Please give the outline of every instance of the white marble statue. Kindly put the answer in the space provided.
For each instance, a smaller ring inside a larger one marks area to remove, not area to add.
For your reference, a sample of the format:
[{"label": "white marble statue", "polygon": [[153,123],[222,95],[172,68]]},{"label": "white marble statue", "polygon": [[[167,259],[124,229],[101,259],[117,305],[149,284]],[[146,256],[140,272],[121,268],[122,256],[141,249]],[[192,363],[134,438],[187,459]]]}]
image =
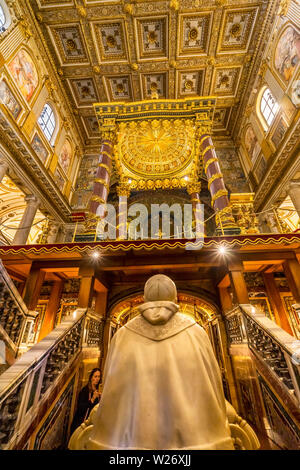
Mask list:
[{"label": "white marble statue", "polygon": [[[259,444],[251,428],[251,438],[247,436],[247,428],[239,433],[238,424],[241,420],[230,405],[226,403],[223,392],[220,371],[207,334],[191,317],[181,314],[176,303],[177,295],[176,287],[172,280],[164,275],[154,275],[145,284],[144,297],[145,303],[139,307],[140,314],[130,321],[115,334],[110,345],[104,371],[104,386],[99,408],[91,414],[90,419],[74,432],[69,443],[69,449],[123,450],[148,449],[170,449],[182,450],[186,449],[227,450],[236,448],[245,441],[245,448],[257,448]],[[230,435],[232,424],[234,428],[234,436]],[[231,425],[228,420],[227,413],[230,417]]]}]

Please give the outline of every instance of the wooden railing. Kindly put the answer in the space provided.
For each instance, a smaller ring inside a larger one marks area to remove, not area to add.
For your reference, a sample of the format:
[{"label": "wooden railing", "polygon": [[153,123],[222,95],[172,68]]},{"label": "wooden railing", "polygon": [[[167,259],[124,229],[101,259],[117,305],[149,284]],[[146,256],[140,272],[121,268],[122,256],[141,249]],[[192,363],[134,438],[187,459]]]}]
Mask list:
[{"label": "wooden railing", "polygon": [[2,262],[0,260],[0,338],[12,352],[15,357],[17,357],[25,351],[32,345],[30,340],[34,324],[38,313],[34,311],[29,311],[13,282],[4,267]]},{"label": "wooden railing", "polygon": [[25,432],[40,408],[44,405],[63,373],[74,364],[81,351],[86,317],[86,309],[76,309],[72,316],[68,317],[46,337],[39,343],[33,346],[29,351],[25,353],[6,371],[0,377],[0,449],[11,449]]}]

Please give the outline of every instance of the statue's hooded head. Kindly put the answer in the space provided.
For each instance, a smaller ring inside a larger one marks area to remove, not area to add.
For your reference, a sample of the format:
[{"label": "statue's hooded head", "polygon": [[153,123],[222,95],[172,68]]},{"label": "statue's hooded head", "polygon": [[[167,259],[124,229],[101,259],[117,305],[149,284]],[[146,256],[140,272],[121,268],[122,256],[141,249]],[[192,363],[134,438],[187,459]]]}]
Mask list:
[{"label": "statue's hooded head", "polygon": [[166,275],[159,274],[151,277],[146,283],[144,289],[144,300],[145,302],[139,309],[143,316],[152,324],[163,324],[167,322],[175,312],[177,312],[179,307],[175,303],[177,299],[177,291],[175,283]]},{"label": "statue's hooded head", "polygon": [[153,276],[149,278],[144,287],[144,302],[163,301],[167,301],[176,302],[177,298],[177,291],[175,283],[167,276],[162,274],[158,274]]}]

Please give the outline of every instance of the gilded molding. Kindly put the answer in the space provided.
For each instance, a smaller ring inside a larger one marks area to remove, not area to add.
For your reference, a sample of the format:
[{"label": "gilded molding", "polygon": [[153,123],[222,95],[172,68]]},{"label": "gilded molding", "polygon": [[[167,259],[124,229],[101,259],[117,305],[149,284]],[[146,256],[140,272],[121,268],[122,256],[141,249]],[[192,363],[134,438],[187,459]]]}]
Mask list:
[{"label": "gilded molding", "polygon": [[206,162],[204,168],[206,174],[207,172],[207,170],[210,164],[216,162],[218,162],[218,158],[217,157],[213,157],[211,158]]},{"label": "gilded molding", "polygon": [[111,168],[110,170],[109,166],[104,163],[99,163],[98,166],[99,167],[106,169],[109,174],[111,173]]},{"label": "gilded molding", "polygon": [[198,182],[193,182],[188,184],[187,187],[187,191],[189,195],[196,193],[200,194],[201,188],[201,183],[200,181]]},{"label": "gilded molding", "polygon": [[211,201],[211,205],[213,206],[216,200],[219,199],[219,198],[224,196],[228,196],[228,191],[225,189],[221,189],[219,190],[212,196]]},{"label": "gilded molding", "polygon": [[223,178],[223,174],[221,173],[215,173],[212,177],[208,179],[208,189],[210,189],[210,187],[215,180],[218,179]]},{"label": "gilded molding", "polygon": [[95,178],[94,181],[94,183],[99,183],[101,184],[109,190],[110,186],[111,185],[104,180],[105,179],[99,178]]}]

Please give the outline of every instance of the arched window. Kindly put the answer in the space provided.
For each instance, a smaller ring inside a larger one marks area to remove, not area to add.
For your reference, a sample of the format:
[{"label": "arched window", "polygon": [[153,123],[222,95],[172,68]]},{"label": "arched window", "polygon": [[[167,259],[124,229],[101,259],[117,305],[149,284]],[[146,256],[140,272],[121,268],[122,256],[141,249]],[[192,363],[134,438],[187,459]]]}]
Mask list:
[{"label": "arched window", "polygon": [[3,9],[1,5],[0,6],[0,29],[2,33],[5,29],[6,17]]},{"label": "arched window", "polygon": [[51,142],[55,129],[56,125],[56,121],[54,112],[51,106],[47,103],[46,103],[42,112],[38,120],[38,122],[44,134],[49,142]]},{"label": "arched window", "polygon": [[273,96],[269,88],[266,88],[263,93],[261,98],[260,105],[260,109],[261,113],[267,124],[269,126],[271,125],[277,112],[279,108],[279,106],[277,102]]},{"label": "arched window", "polygon": [[0,33],[2,33],[6,30],[7,30],[10,25],[11,21],[8,8],[6,4],[3,0],[0,0]]}]

